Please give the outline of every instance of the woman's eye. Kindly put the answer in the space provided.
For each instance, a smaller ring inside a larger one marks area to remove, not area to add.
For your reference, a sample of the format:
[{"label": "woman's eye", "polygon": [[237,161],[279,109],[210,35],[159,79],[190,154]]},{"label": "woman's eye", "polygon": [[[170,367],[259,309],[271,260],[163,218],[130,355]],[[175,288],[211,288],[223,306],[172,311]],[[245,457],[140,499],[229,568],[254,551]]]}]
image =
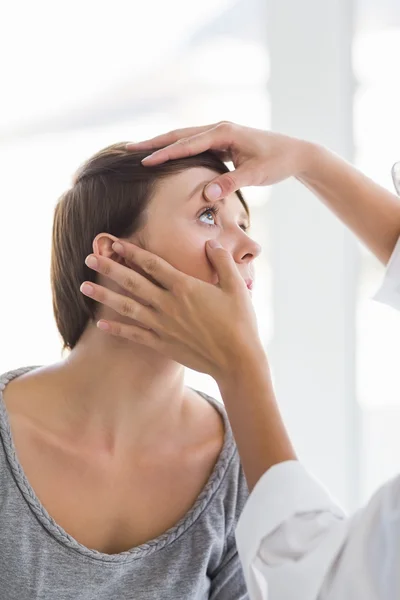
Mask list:
[{"label": "woman's eye", "polygon": [[[212,210],[208,210],[203,213],[199,217],[201,221],[211,225],[215,224],[215,215],[213,211]],[[207,220],[202,220],[203,218],[203,217]]]}]

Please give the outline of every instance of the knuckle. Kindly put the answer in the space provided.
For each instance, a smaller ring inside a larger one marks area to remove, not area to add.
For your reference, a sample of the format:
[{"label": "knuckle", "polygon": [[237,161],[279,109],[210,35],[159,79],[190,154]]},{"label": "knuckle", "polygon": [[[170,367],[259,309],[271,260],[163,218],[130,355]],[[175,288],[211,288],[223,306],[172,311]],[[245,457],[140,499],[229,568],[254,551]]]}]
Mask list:
[{"label": "knuckle", "polygon": [[154,258],[146,258],[143,263],[144,268],[147,273],[152,274],[156,273],[158,266],[158,261]]},{"label": "knuckle", "polygon": [[110,333],[112,333],[114,335],[120,336],[122,332],[122,330],[120,324],[117,322],[112,322],[114,323],[110,323]]},{"label": "knuckle", "polygon": [[191,289],[191,281],[190,279],[180,278],[173,282],[171,288],[172,294],[177,297],[183,297],[187,295],[190,291]]},{"label": "knuckle", "polygon": [[224,121],[219,122],[218,125],[219,128],[224,131],[229,131],[233,128],[234,124],[232,122],[224,120]]},{"label": "knuckle", "polygon": [[184,157],[191,156],[192,139],[187,137],[183,138],[181,138],[175,145],[179,150],[179,156]]},{"label": "knuckle", "polygon": [[183,137],[178,140],[177,144],[184,146],[186,146],[190,145],[191,141],[191,138],[186,136],[187,137]]},{"label": "knuckle", "polygon": [[134,277],[133,277],[129,275],[124,278],[124,279],[122,283],[123,287],[127,290],[131,292],[131,293],[137,291],[138,287],[138,284]]},{"label": "knuckle", "polygon": [[128,299],[124,299],[121,305],[120,314],[123,316],[128,317],[132,317],[133,315],[133,307],[131,301],[130,303]]},{"label": "knuckle", "polygon": [[102,274],[106,275],[104,276],[109,276],[111,272],[111,266],[108,262],[104,261],[100,261],[99,268],[99,270],[101,270]]},{"label": "knuckle", "polygon": [[143,338],[143,337],[142,333],[138,330],[137,329],[133,329],[130,333],[130,336],[129,336],[131,340],[137,342],[141,342]]},{"label": "knuckle", "polygon": [[176,280],[178,281],[174,281],[171,286],[171,291],[173,295],[177,297],[181,296],[184,292],[184,286],[180,280]]}]

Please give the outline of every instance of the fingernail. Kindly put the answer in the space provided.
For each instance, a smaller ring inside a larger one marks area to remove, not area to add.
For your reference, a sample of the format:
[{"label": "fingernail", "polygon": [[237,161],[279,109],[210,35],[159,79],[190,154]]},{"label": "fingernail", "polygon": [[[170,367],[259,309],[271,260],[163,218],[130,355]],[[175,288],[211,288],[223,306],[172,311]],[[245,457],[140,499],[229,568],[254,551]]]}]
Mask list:
[{"label": "fingernail", "polygon": [[124,249],[123,245],[119,242],[114,242],[112,246],[113,250],[119,254],[123,255],[124,253]]},{"label": "fingernail", "polygon": [[209,184],[205,189],[205,194],[209,200],[215,200],[219,199],[222,195],[222,188],[217,184]]},{"label": "fingernail", "polygon": [[98,261],[97,258],[92,255],[89,255],[85,260],[86,265],[90,268],[97,269],[98,265]]},{"label": "fingernail", "polygon": [[210,239],[212,240],[208,240],[208,243],[209,247],[214,248],[220,248],[222,247],[220,243],[215,239]]},{"label": "fingernail", "polygon": [[151,154],[147,156],[143,159],[142,160],[141,162],[143,163],[146,162],[152,158],[154,153],[152,154]]},{"label": "fingernail", "polygon": [[94,294],[94,290],[93,286],[87,283],[83,283],[81,286],[80,290],[86,295],[91,296]]},{"label": "fingernail", "polygon": [[110,327],[108,323],[104,321],[98,321],[97,323],[97,327],[102,330],[106,331],[110,330]]}]

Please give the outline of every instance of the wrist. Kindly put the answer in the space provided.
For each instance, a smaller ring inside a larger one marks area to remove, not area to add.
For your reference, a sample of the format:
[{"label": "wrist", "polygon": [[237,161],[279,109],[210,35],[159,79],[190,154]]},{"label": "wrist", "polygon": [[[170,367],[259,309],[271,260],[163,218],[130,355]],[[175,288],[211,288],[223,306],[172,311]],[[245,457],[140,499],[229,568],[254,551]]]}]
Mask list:
[{"label": "wrist", "polygon": [[307,179],[307,177],[313,177],[317,170],[318,170],[321,158],[324,148],[318,144],[304,140],[299,139],[296,150],[297,166],[295,177],[301,181]]},{"label": "wrist", "polygon": [[266,353],[261,343],[255,344],[250,348],[243,348],[237,353],[236,357],[230,360],[228,366],[224,369],[219,371],[215,379],[221,391],[230,388],[240,385],[247,380],[252,381],[258,373],[270,374],[269,365]]},{"label": "wrist", "polygon": [[324,156],[326,157],[327,150],[324,146],[311,142],[300,140],[300,143],[298,151],[300,156],[299,161],[299,167],[295,176],[297,180],[304,184],[310,183],[319,179],[324,160]]},{"label": "wrist", "polygon": [[286,430],[276,401],[266,354],[258,352],[244,355],[242,362],[236,369],[232,369],[229,376],[219,380],[218,384],[234,435],[250,491],[266,471],[273,465],[297,458]]}]

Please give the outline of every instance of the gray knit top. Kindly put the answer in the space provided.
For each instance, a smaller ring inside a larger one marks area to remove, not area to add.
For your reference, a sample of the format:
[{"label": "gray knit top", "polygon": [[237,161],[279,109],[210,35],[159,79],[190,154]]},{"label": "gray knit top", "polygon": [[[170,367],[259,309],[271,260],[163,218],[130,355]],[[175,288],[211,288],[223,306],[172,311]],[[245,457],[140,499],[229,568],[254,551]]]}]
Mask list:
[{"label": "gray knit top", "polygon": [[248,598],[235,544],[235,527],[248,495],[248,491],[227,417],[221,404],[202,394],[221,414],[225,425],[225,438],[222,450],[208,482],[187,514],[173,527],[155,539],[119,554],[106,554],[84,547],[57,524],[42,505],[26,477],[16,454],[2,392],[10,380],[37,367],[27,367],[5,373],[0,379],[0,600],[154,600],[158,598],[165,600],[236,600]]}]

